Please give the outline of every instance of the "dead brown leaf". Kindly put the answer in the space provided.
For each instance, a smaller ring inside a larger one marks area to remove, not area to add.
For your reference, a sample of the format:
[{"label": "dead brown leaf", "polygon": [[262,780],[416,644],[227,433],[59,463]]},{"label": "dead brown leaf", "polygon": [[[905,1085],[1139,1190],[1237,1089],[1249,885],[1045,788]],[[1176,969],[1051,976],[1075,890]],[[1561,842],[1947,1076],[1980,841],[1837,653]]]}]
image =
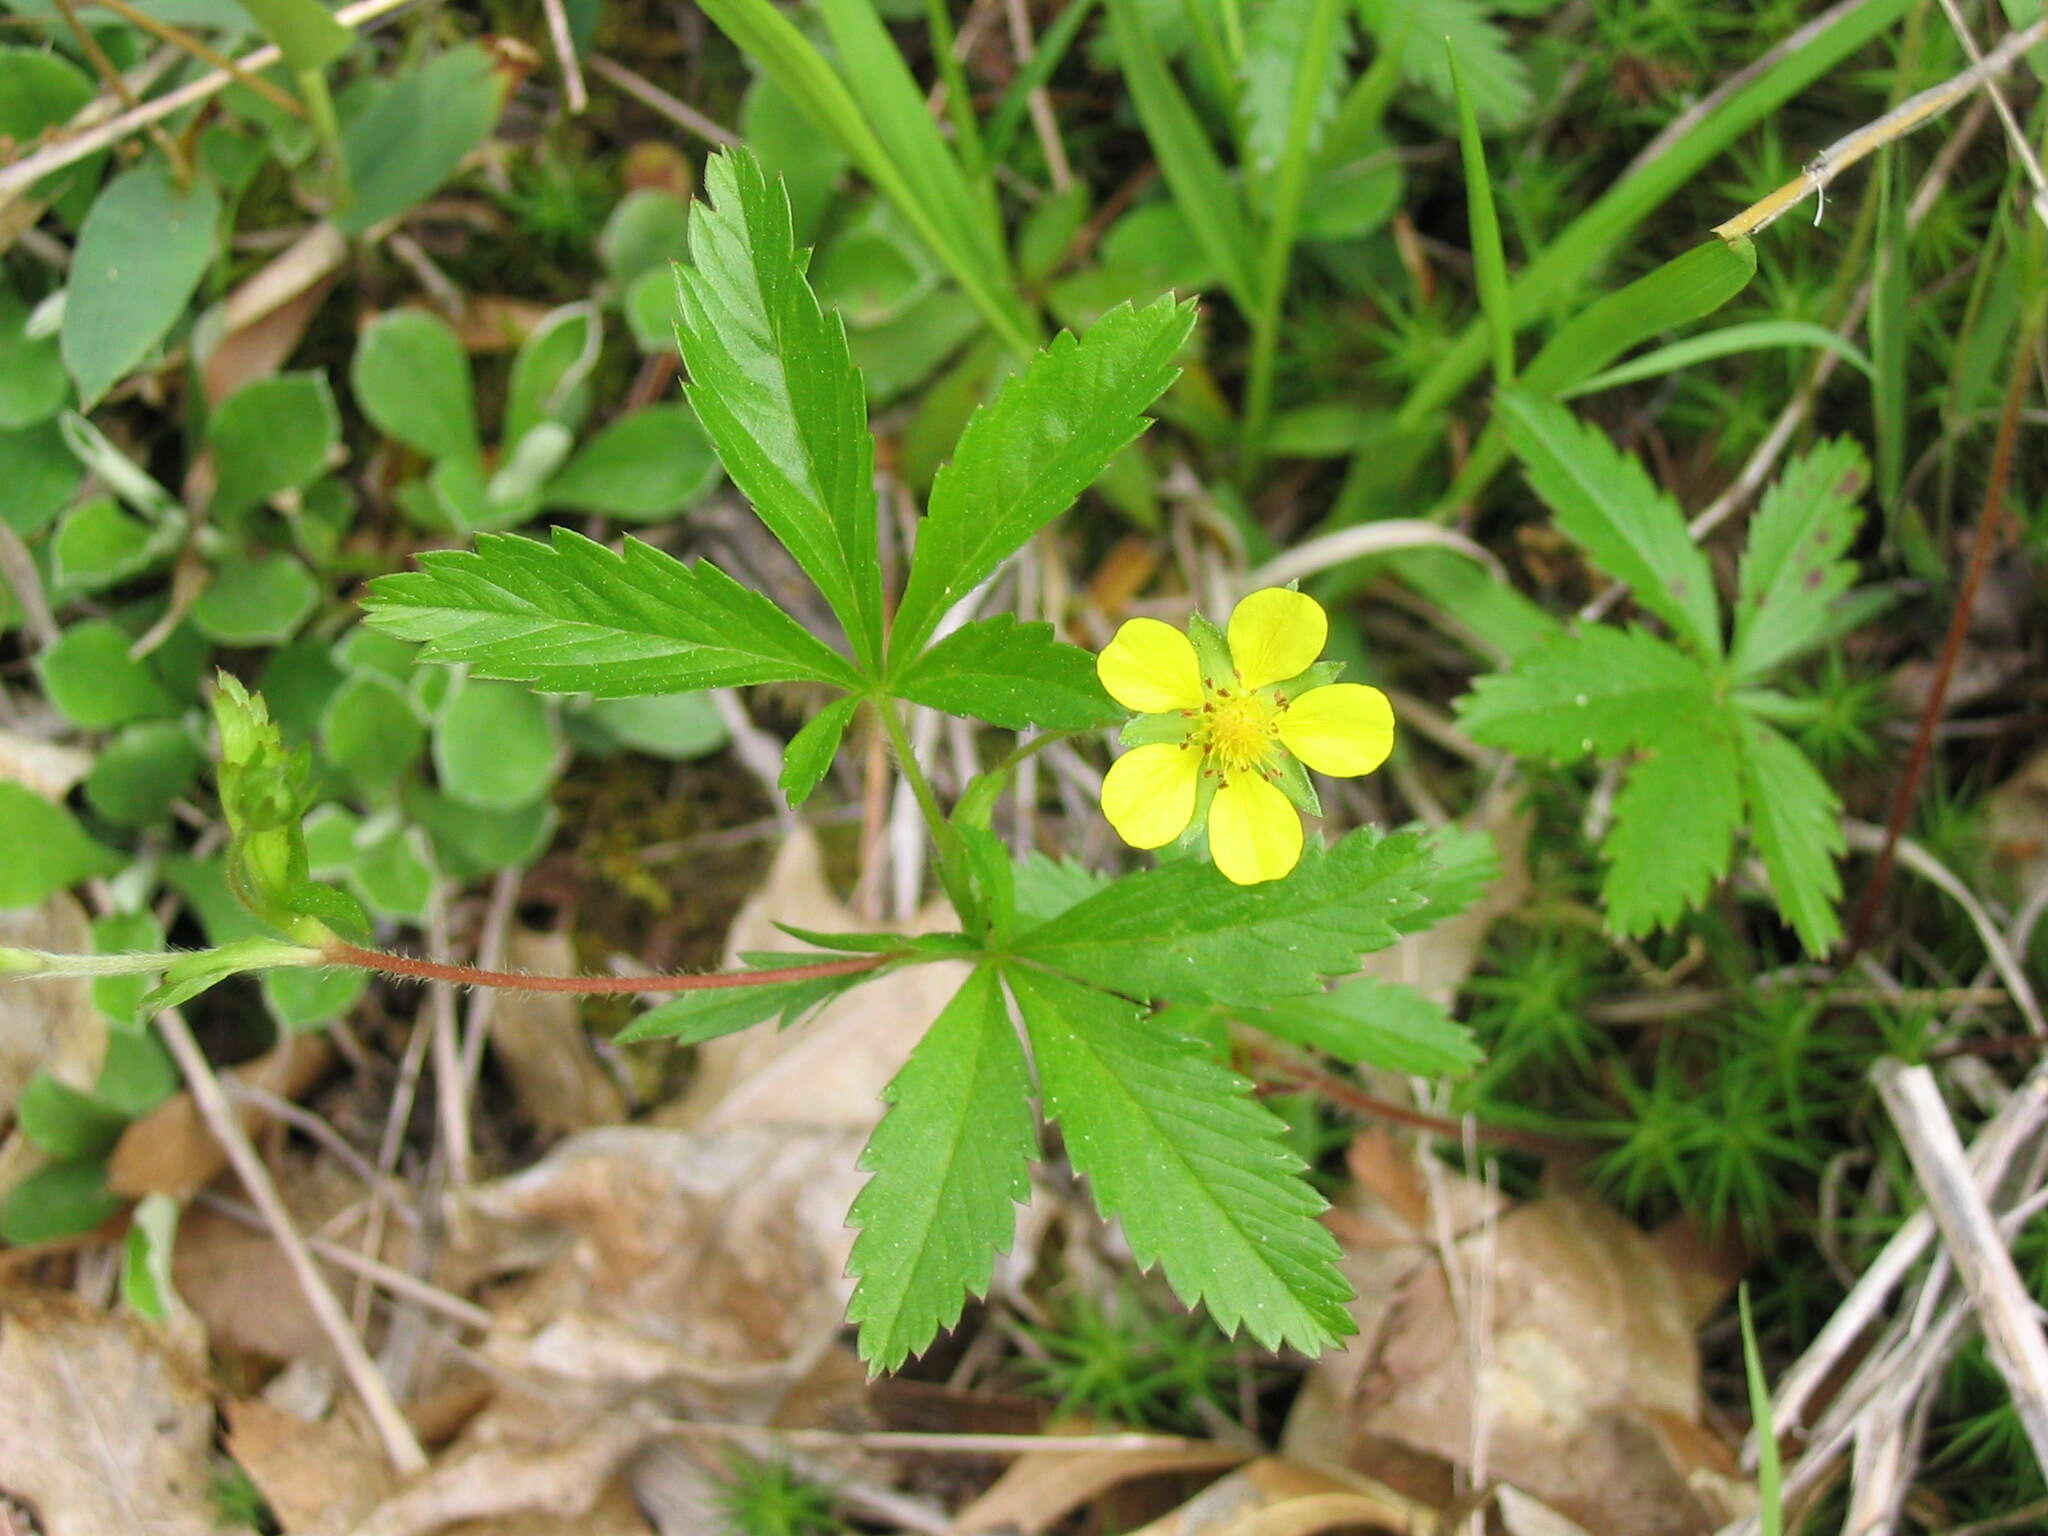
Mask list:
[{"label": "dead brown leaf", "polygon": [[14,1294],[0,1301],[0,1493],[32,1509],[44,1536],[107,1536],[114,1532],[147,1531],[154,1536],[217,1536],[222,1530],[210,1493],[213,1416],[206,1383],[141,1323],[99,1311],[66,1294]]},{"label": "dead brown leaf", "polygon": [[[706,1130],[765,1123],[871,1129],[882,1111],[880,1094],[965,977],[965,967],[951,963],[911,967],[860,986],[792,1029],[755,1028],[700,1046],[696,1074],[687,1095],[655,1113],[656,1123]],[[868,928],[831,889],[815,835],[801,826],[785,840],[761,888],[742,905],[727,936],[727,965],[737,965],[742,952],[801,948],[775,925],[779,922],[823,932],[850,932]],[[953,923],[949,908],[934,902],[905,929],[925,933]]]},{"label": "dead brown leaf", "polygon": [[[1451,1468],[1471,1469],[1483,1435],[1486,1476],[1512,1484],[1599,1536],[1699,1536],[1740,1511],[1745,1494],[1724,1446],[1700,1424],[1702,1401],[1693,1331],[1708,1282],[1673,1267],[1702,1250],[1660,1242],[1587,1197],[1561,1188],[1502,1215],[1493,1224],[1471,1222],[1473,1190],[1449,1175],[1433,1183],[1426,1226],[1413,1223],[1416,1192],[1381,1149],[1353,1164],[1395,1198],[1384,1203],[1361,1183],[1361,1199],[1374,1201],[1382,1227],[1396,1223],[1432,1240],[1442,1200],[1462,1203],[1443,1223],[1462,1279],[1456,1297],[1434,1241],[1402,1248],[1347,1245],[1345,1268],[1361,1291],[1355,1307],[1363,1332],[1352,1353],[1320,1362],[1296,1407],[1284,1442],[1291,1452],[1327,1459],[1432,1498],[1449,1497]],[[1474,1349],[1466,1316],[1483,1293],[1491,1322]]]},{"label": "dead brown leaf", "polygon": [[986,1492],[958,1515],[955,1529],[965,1536],[986,1532],[1015,1531],[1024,1536],[1036,1536],[1120,1484],[1165,1474],[1210,1472],[1232,1467],[1246,1460],[1246,1450],[1216,1443],[1123,1449],[1035,1453],[1017,1459]]},{"label": "dead brown leaf", "polygon": [[[188,1094],[181,1093],[127,1126],[109,1159],[108,1188],[131,1199],[160,1192],[184,1203],[211,1182],[225,1166],[225,1157]],[[221,1076],[250,1084],[287,1099],[298,1099],[329,1068],[335,1050],[323,1035],[293,1035],[254,1060]],[[245,1104],[238,1111],[246,1130],[265,1119],[261,1110]]]},{"label": "dead brown leaf", "polygon": [[1357,1478],[1341,1478],[1323,1470],[1278,1457],[1264,1457],[1251,1462],[1213,1484],[1182,1507],[1142,1528],[1133,1536],[1308,1536],[1325,1530],[1367,1530],[1421,1536],[1437,1528],[1436,1512]]},{"label": "dead brown leaf", "polygon": [[[497,1060],[506,1073],[525,1119],[550,1138],[625,1120],[628,1111],[624,1093],[599,1060],[582,1030],[577,999],[567,994],[507,992],[496,998],[488,1016],[491,1044]],[[569,973],[577,968],[573,947],[566,934],[518,929],[508,938],[507,953],[511,968],[536,973]]]},{"label": "dead brown leaf", "polygon": [[[11,1126],[17,1096],[42,1069],[69,1087],[88,1092],[96,1080],[106,1053],[107,1025],[91,1000],[89,982],[79,977],[53,977],[12,981],[0,990],[0,1126]],[[90,928],[82,908],[68,894],[58,893],[35,908],[0,909],[0,945],[69,953],[91,952]],[[16,1130],[0,1141],[0,1193],[10,1189],[44,1164],[44,1154]]]}]

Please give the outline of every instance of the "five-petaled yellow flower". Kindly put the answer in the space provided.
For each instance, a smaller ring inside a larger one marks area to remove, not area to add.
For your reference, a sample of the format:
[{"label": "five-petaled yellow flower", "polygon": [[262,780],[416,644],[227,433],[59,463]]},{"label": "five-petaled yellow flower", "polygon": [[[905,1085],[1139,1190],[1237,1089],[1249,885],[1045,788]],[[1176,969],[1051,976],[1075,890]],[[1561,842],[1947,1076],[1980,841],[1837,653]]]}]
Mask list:
[{"label": "five-petaled yellow flower", "polygon": [[1266,588],[1247,595],[1231,613],[1224,633],[1196,614],[1186,635],[1160,620],[1139,617],[1125,622],[1097,659],[1098,676],[1111,697],[1139,715],[1123,731],[1129,750],[1112,764],[1101,789],[1104,814],[1121,837],[1135,848],[1159,848],[1206,824],[1212,858],[1225,877],[1241,885],[1278,879],[1294,869],[1303,845],[1302,813],[1321,814],[1306,768],[1341,778],[1369,773],[1386,761],[1395,739],[1392,708],[1384,692],[1368,686],[1335,682],[1342,664],[1317,661],[1328,636],[1327,617],[1314,599],[1292,589]]}]

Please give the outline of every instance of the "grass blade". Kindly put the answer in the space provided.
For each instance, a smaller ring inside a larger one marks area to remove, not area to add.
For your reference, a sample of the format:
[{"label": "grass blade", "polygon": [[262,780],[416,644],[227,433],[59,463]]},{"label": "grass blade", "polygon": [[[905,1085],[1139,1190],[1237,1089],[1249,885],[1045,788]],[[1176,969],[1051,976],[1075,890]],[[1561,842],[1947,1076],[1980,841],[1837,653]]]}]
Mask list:
[{"label": "grass blade", "polygon": [[1239,308],[1248,315],[1259,312],[1258,258],[1245,208],[1197,115],[1154,44],[1135,0],[1107,0],[1113,38],[1126,84],[1170,191]]},{"label": "grass blade", "polygon": [[1505,255],[1476,110],[1463,81],[1457,58],[1447,39],[1445,49],[1458,110],[1461,150],[1466,187],[1470,241],[1481,308],[1491,343],[1493,373],[1498,386],[1515,382],[1514,327]]},{"label": "grass blade", "polygon": [[[1631,231],[1739,137],[1844,60],[1898,23],[1910,0],[1862,0],[1859,4],[1839,5],[1810,24],[1800,42],[1649,158],[1644,160],[1529,261],[1511,287],[1516,323],[1538,317],[1545,305],[1614,254]],[[1486,363],[1489,343],[1483,320],[1472,324],[1410,393],[1397,419],[1404,428],[1424,422],[1458,395]]]},{"label": "grass blade", "polygon": [[1672,343],[1582,381],[1560,392],[1556,398],[1569,399],[1665,375],[1702,362],[1760,350],[1788,348],[1812,348],[1833,353],[1867,376],[1875,376],[1871,358],[1839,333],[1814,323],[1798,321],[1759,321],[1730,326]]}]

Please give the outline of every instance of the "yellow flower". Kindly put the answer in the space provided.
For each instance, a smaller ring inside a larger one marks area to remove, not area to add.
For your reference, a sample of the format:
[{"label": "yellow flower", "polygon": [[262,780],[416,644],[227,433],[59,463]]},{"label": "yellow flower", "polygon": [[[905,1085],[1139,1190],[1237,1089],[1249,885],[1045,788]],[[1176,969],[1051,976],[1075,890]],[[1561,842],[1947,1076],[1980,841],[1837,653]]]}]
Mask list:
[{"label": "yellow flower", "polygon": [[1250,884],[1281,878],[1297,864],[1303,843],[1302,814],[1321,814],[1305,768],[1338,777],[1363,775],[1383,764],[1393,747],[1394,723],[1390,702],[1378,688],[1335,682],[1342,664],[1317,661],[1329,630],[1323,609],[1307,595],[1280,587],[1251,592],[1233,611],[1223,633],[1196,614],[1186,634],[1156,619],[1138,618],[1125,622],[1097,660],[1098,676],[1111,697],[1139,715],[1123,731],[1129,750],[1111,765],[1101,793],[1104,814],[1124,841],[1138,848],[1159,848],[1206,824],[1212,859],[1233,883]]}]

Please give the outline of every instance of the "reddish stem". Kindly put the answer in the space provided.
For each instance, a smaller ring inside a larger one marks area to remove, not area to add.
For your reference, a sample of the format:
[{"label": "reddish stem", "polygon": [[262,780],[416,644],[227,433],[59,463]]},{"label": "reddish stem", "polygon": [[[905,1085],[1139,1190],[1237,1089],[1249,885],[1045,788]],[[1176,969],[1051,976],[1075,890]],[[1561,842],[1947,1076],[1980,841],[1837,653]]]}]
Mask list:
[{"label": "reddish stem", "polygon": [[[1262,1086],[1285,1091],[1307,1091],[1359,1116],[1397,1123],[1455,1141],[1464,1136],[1465,1124],[1380,1098],[1332,1074],[1259,1045],[1249,1045],[1246,1054],[1259,1069]],[[1590,1144],[1523,1129],[1475,1123],[1472,1132],[1478,1141],[1516,1148],[1540,1155],[1575,1156],[1590,1151]]]},{"label": "reddish stem", "polygon": [[323,947],[328,962],[354,966],[392,976],[518,991],[610,995],[716,990],[823,979],[858,974],[879,968],[895,956],[867,955],[775,969],[693,975],[606,976],[539,975],[474,968],[371,950],[336,940]]},{"label": "reddish stem", "polygon": [[1882,846],[1851,920],[1840,968],[1845,969],[1864,946],[1890,879],[1898,841],[1911,814],[1929,758],[1950,683],[1968,631],[1977,594],[2003,519],[2005,494],[2013,467],[2020,418],[2032,373],[2032,329],[2022,333],[2000,420],[1983,507],[1974,535],[1968,564],[1956,598],[1951,620],[1909,753],[1889,809]]}]

